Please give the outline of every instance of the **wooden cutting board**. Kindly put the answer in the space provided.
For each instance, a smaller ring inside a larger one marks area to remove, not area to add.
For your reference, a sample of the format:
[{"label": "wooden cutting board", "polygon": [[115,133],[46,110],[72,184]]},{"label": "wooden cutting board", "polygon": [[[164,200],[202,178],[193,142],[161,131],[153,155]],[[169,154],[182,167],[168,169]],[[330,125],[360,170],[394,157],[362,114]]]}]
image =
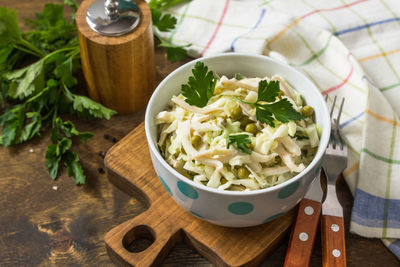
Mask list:
[{"label": "wooden cutting board", "polygon": [[[281,217],[268,223],[259,226],[244,228],[231,228],[214,225],[195,217],[176,204],[163,187],[153,168],[149,153],[145,134],[144,123],[142,123],[109,150],[105,158],[105,162],[109,179],[113,184],[129,194],[143,201],[148,209],[141,214],[109,231],[105,236],[106,246],[110,257],[117,265],[132,266],[159,266],[178,241],[183,240],[188,244],[192,246],[201,254],[217,266],[254,266],[260,264],[265,257],[274,249],[291,225],[297,212],[293,210]],[[127,247],[137,239],[146,239],[154,242],[142,251],[134,252],[128,251]]]}]

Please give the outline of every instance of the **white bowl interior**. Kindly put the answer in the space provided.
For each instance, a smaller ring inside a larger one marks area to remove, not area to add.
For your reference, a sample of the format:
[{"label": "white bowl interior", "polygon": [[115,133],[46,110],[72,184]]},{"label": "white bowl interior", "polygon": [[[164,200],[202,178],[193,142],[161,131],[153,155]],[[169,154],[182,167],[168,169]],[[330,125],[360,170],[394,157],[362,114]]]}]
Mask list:
[{"label": "white bowl interior", "polygon": [[226,53],[205,58],[200,58],[190,62],[180,67],[167,76],[157,87],[150,100],[146,111],[145,120],[146,133],[150,149],[162,163],[184,181],[199,189],[212,191],[223,194],[250,194],[278,189],[282,186],[301,178],[301,173],[288,181],[270,188],[247,192],[223,191],[199,185],[182,176],[171,167],[162,157],[157,147],[157,127],[154,122],[157,114],[162,111],[165,110],[172,96],[180,93],[181,89],[181,85],[187,82],[188,77],[192,75],[191,71],[197,61],[202,61],[211,70],[221,76],[224,75],[229,78],[233,77],[236,73],[240,73],[247,77],[270,77],[277,74],[284,78],[290,85],[302,95],[308,105],[312,106],[315,111],[316,123],[321,126],[323,130],[318,150],[314,159],[311,163],[303,172],[305,173],[315,165],[318,159],[322,157],[329,140],[330,128],[330,119],[327,107],[323,98],[319,91],[311,81],[306,76],[295,69],[285,64],[265,56],[254,55],[235,53]]}]

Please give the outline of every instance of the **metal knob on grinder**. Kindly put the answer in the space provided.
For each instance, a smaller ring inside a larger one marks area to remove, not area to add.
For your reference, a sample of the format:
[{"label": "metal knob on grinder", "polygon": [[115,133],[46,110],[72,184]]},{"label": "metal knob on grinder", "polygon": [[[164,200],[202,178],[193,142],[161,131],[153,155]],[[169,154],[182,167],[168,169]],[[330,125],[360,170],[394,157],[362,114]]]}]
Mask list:
[{"label": "metal knob on grinder", "polygon": [[88,89],[89,97],[116,111],[121,114],[128,114],[139,110],[145,107],[150,96],[154,89],[155,81],[154,46],[150,8],[144,0],[87,0],[82,2],[78,10],[76,18],[81,54],[82,67]]},{"label": "metal knob on grinder", "polygon": [[140,11],[137,5],[134,1],[124,0],[96,0],[89,8],[87,12],[86,18],[87,22],[91,29],[103,35],[108,36],[119,36],[130,32],[136,28],[139,23],[140,19]]}]

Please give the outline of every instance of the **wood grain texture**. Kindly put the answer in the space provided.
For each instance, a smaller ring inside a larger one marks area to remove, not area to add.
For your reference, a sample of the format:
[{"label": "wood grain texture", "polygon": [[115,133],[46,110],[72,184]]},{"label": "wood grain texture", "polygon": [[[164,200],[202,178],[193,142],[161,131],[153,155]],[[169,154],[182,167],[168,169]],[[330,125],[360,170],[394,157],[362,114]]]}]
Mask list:
[{"label": "wood grain texture", "polygon": [[346,267],[346,254],[345,237],[345,233],[344,222],[343,217],[332,216],[328,215],[323,215],[321,220],[322,240],[322,259],[323,267]]},{"label": "wood grain texture", "polygon": [[146,104],[154,89],[155,81],[154,48],[150,8],[144,0],[135,0],[141,12],[141,19],[136,29],[129,33],[118,37],[103,36],[93,31],[86,22],[86,18],[87,10],[95,0],[85,0],[79,7],[76,17],[79,41],[81,49],[81,59],[83,72],[87,83],[89,96],[93,99],[116,111],[121,114],[128,114],[142,109]]},{"label": "wood grain texture", "polygon": [[[113,229],[105,237],[106,245],[111,256],[118,264],[140,266],[159,266],[176,242],[183,239],[188,242],[202,255],[218,266],[258,266],[282,238],[292,223],[295,217],[295,209],[279,218],[266,224],[254,227],[242,228],[230,228],[214,225],[199,219],[188,213],[176,203],[168,194],[157,177],[152,165],[144,129],[144,123],[142,123],[113,147],[108,152],[105,159],[110,181],[122,190],[139,194],[149,208],[145,212]],[[140,252],[133,253],[126,250],[126,245],[135,240],[135,231],[143,232],[145,228],[151,235],[147,238],[155,240],[148,248]]]},{"label": "wood grain texture", "polygon": [[[321,207],[321,202],[311,200],[305,198],[300,202],[296,219],[291,235],[288,248],[286,255],[284,266],[287,267],[302,267],[309,266],[311,256],[315,239],[316,234],[320,219]],[[306,206],[309,210],[310,206],[314,212],[311,214],[306,214],[305,212]],[[304,240],[300,240],[300,235],[305,233],[308,237]]]},{"label": "wood grain texture", "polygon": [[[105,234],[114,227],[144,212],[146,208],[138,198],[135,192],[125,193],[109,182],[105,175],[98,172],[98,168],[105,168],[103,160],[99,155],[100,151],[106,151],[114,145],[111,139],[105,139],[104,134],[120,139],[142,122],[145,116],[142,110],[129,115],[115,116],[109,121],[102,120],[90,121],[78,119],[73,116],[65,118],[72,120],[79,131],[91,131],[96,135],[87,141],[85,145],[79,144],[74,145],[74,149],[80,156],[87,177],[87,184],[77,187],[64,170],[56,181],[51,180],[46,170],[44,154],[49,143],[49,132],[42,132],[42,138],[28,143],[8,148],[0,147],[0,266],[10,267],[21,266],[114,266],[107,253],[104,238]],[[387,250],[380,240],[363,238],[348,232],[353,199],[343,178],[338,184],[338,194],[344,209],[348,266],[383,266],[388,267],[400,265],[399,261]],[[197,267],[210,267],[214,265],[184,242],[179,240],[162,263],[164,267],[188,266]],[[17,9],[20,25],[26,29],[24,21],[31,18],[49,2],[62,2],[62,0],[0,0],[0,5]],[[157,84],[172,71],[186,62],[169,63],[165,57],[165,50],[157,46],[155,55]],[[260,266],[267,267],[282,267],[289,239],[288,233],[272,253],[266,258]],[[310,263],[311,267],[321,267],[322,261],[321,234],[318,230]],[[86,88],[82,83],[79,87],[84,94]],[[53,190],[52,186],[58,186],[58,191]]]}]

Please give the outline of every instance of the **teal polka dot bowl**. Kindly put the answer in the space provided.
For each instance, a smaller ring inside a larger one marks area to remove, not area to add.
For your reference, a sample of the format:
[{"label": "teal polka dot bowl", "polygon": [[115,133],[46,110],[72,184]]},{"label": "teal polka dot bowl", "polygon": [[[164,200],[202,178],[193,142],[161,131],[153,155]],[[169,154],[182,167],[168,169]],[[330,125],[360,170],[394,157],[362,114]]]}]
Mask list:
[{"label": "teal polka dot bowl", "polygon": [[[226,53],[192,61],[178,68],[165,78],[155,90],[148,104],[145,117],[145,129],[151,157],[155,169],[162,184],[170,196],[182,207],[195,216],[214,224],[231,227],[245,227],[259,225],[275,219],[292,209],[304,196],[320,167],[324,152],[329,140],[330,128],[330,118],[324,99],[313,83],[301,73],[288,65],[264,56],[234,53]],[[293,178],[281,184],[265,189],[243,192],[218,190],[194,182],[181,175],[162,158],[157,146],[158,134],[155,118],[160,111],[165,110],[172,96],[180,92],[181,84],[186,83],[192,69],[197,61],[202,61],[212,70],[221,75],[233,77],[235,73],[240,73],[248,77],[263,77],[278,74],[283,77],[298,91],[302,94],[308,104],[314,108],[316,121],[322,128],[320,143],[316,156],[305,170]]]}]

